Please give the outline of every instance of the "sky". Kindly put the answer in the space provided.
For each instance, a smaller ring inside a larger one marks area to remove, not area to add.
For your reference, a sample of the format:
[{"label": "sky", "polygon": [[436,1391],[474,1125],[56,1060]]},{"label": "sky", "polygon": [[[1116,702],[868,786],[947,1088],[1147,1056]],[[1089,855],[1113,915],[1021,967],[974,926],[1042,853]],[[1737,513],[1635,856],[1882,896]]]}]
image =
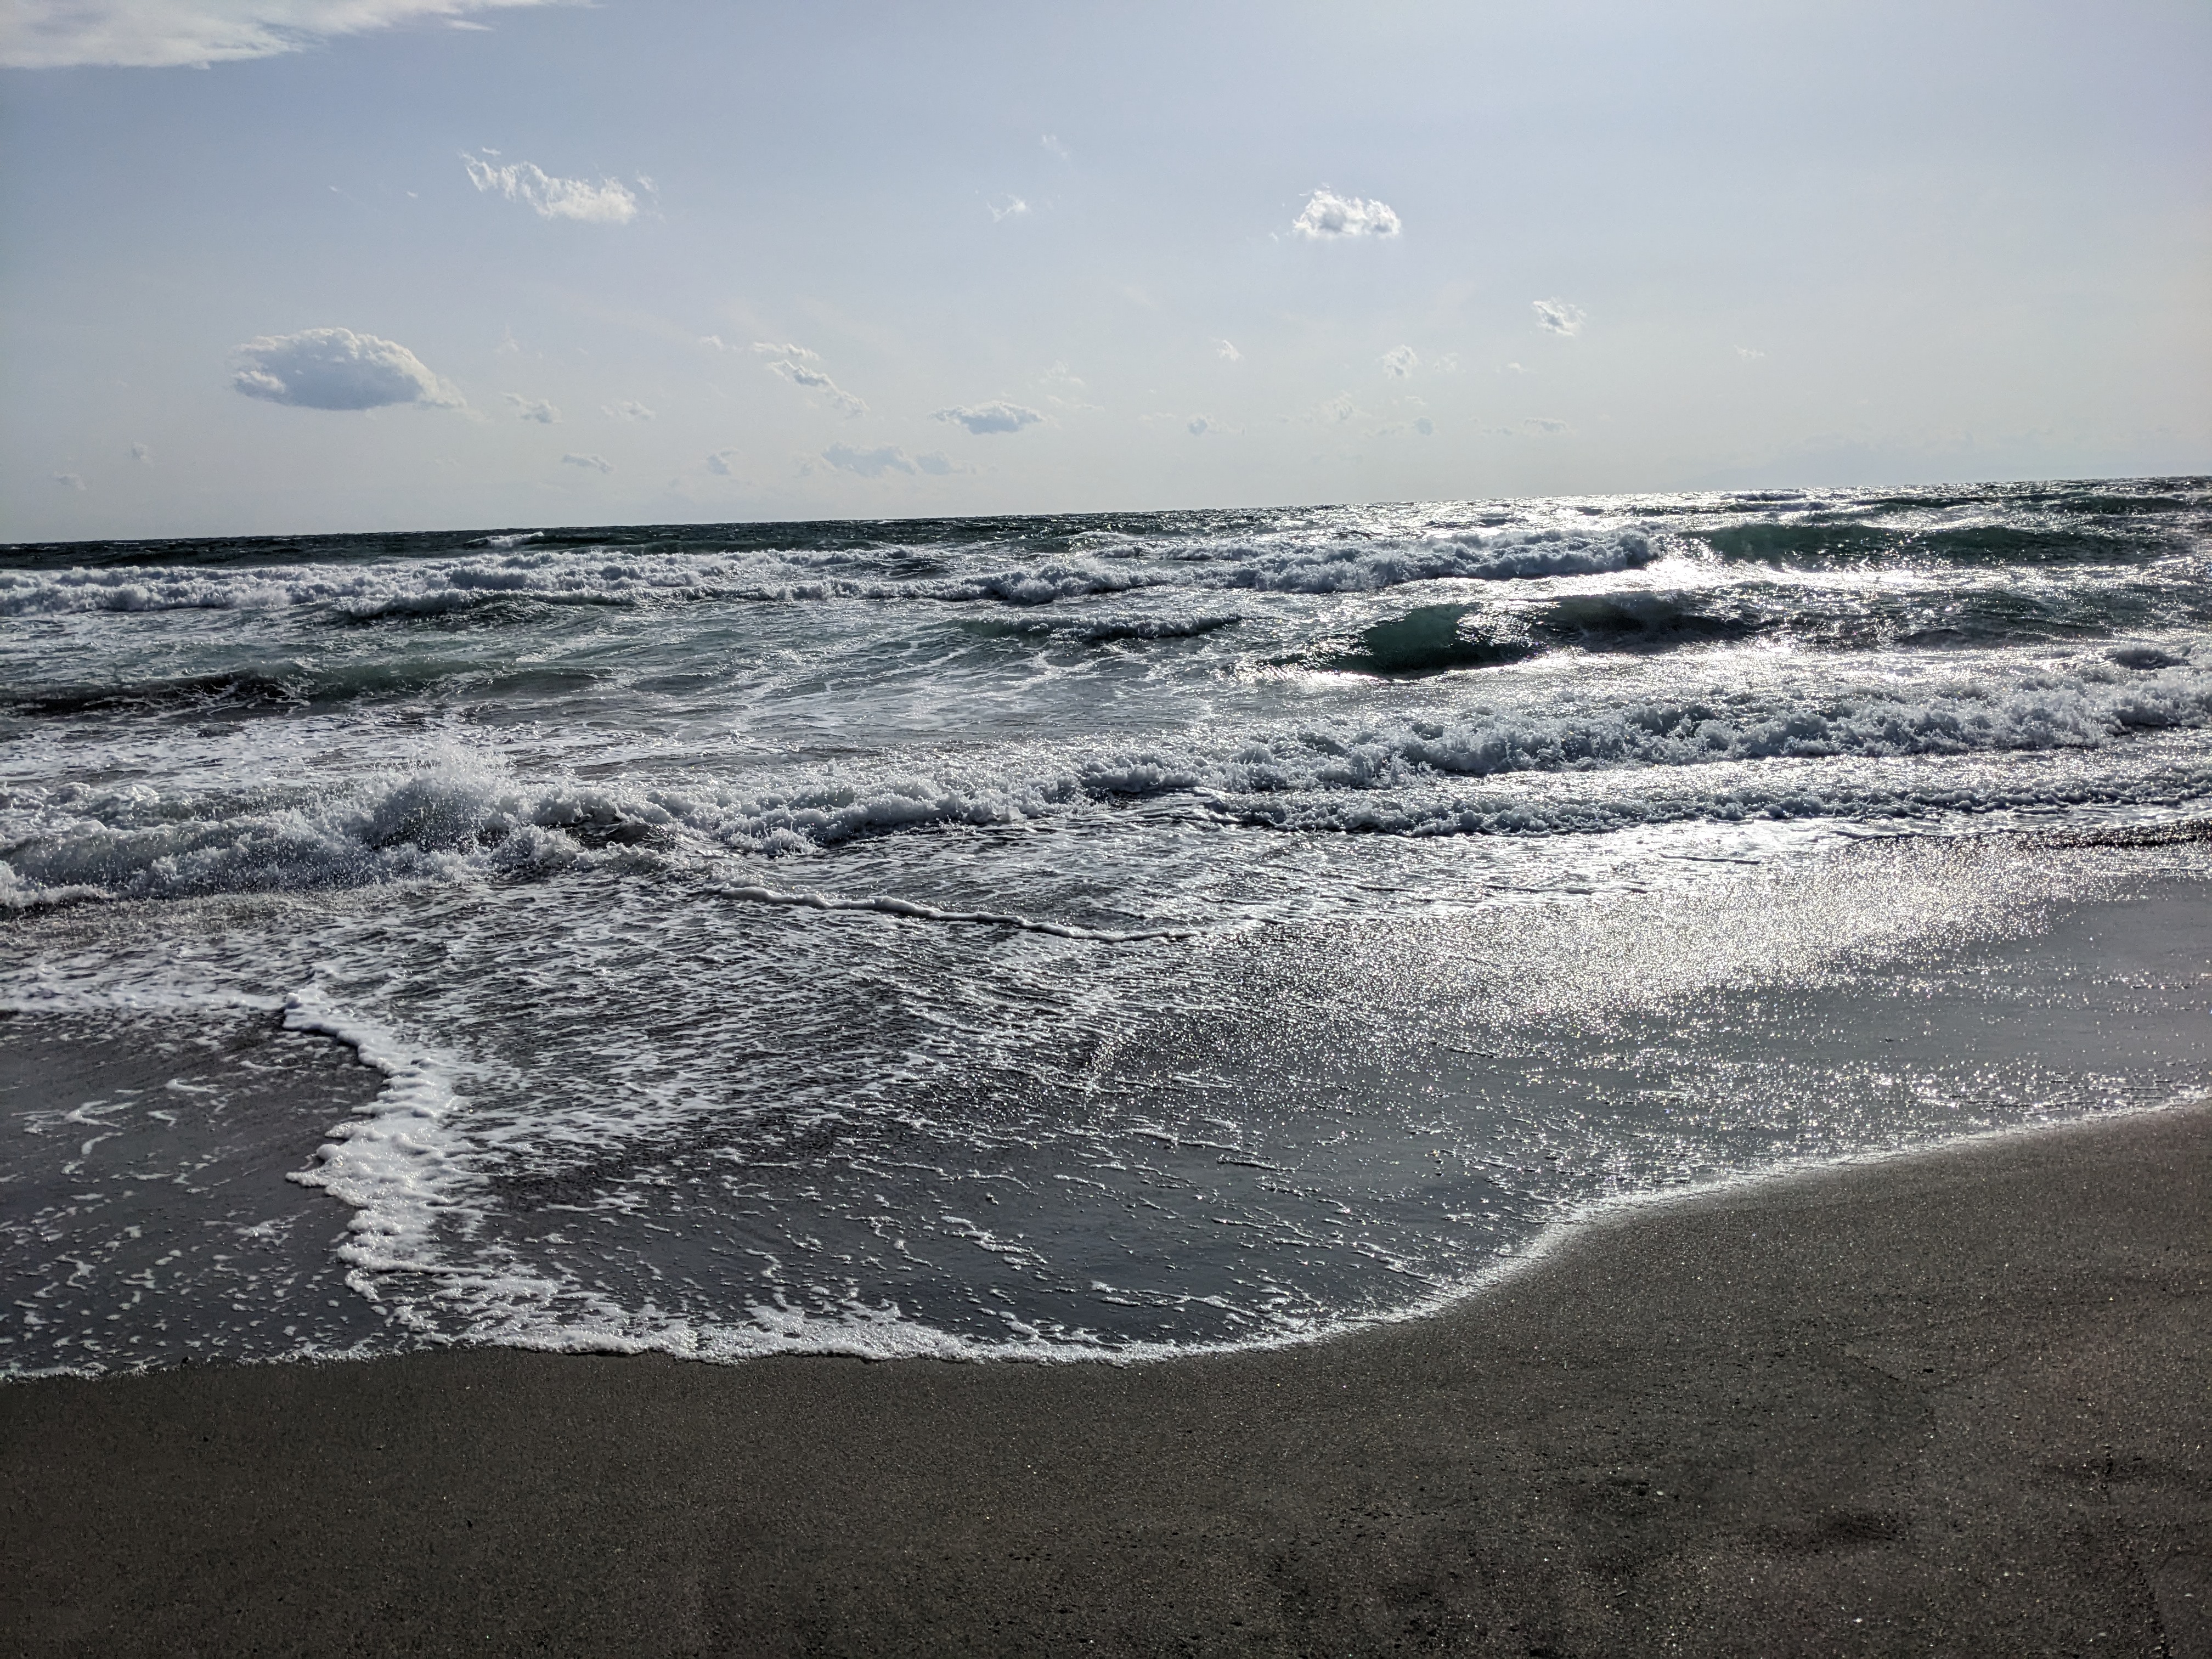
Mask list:
[{"label": "sky", "polygon": [[2201,0],[1516,3],[737,3],[731,0],[15,0],[0,15],[0,540],[1122,510],[2212,471],[2212,12]]}]

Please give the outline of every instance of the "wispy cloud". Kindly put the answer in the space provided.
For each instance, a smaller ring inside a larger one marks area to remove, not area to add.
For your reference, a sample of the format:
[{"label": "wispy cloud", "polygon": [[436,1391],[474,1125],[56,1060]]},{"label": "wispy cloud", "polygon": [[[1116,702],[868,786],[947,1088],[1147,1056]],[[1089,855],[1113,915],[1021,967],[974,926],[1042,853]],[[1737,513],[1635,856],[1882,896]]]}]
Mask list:
[{"label": "wispy cloud", "polygon": [[1396,379],[1410,379],[1419,367],[1419,359],[1410,346],[1401,344],[1384,353],[1379,362],[1387,377]]},{"label": "wispy cloud", "polygon": [[244,395],[283,404],[330,410],[362,410],[404,404],[453,408],[464,407],[463,399],[407,349],[395,342],[342,328],[319,328],[283,336],[261,337],[236,348],[243,364],[233,376],[233,387]]},{"label": "wispy cloud", "polygon": [[769,362],[769,370],[793,384],[820,393],[826,401],[849,419],[866,414],[869,406],[864,400],[840,387],[827,374],[793,357],[786,357]]},{"label": "wispy cloud", "polygon": [[526,161],[496,166],[476,155],[461,156],[469,177],[478,191],[494,193],[530,207],[542,217],[610,224],[626,223],[637,215],[637,201],[630,191],[617,180],[604,179],[595,184],[588,180],[556,177]]},{"label": "wispy cloud", "polygon": [[514,407],[519,418],[546,425],[559,423],[561,420],[559,410],[547,400],[529,398],[519,393],[510,392],[503,394],[505,401]]},{"label": "wispy cloud", "polygon": [[1009,194],[1002,203],[994,201],[986,203],[994,222],[1001,222],[1008,218],[1026,216],[1032,210],[1023,198]]},{"label": "wispy cloud", "polygon": [[1295,234],[1315,240],[1336,240],[1364,237],[1387,238],[1399,235],[1402,225],[1397,214],[1383,202],[1339,195],[1325,186],[1315,191],[1291,228]]},{"label": "wispy cloud", "polygon": [[751,343],[750,349],[753,353],[763,356],[784,357],[811,362],[819,361],[819,353],[794,343],[777,343],[757,341]]},{"label": "wispy cloud", "polygon": [[1232,343],[1225,338],[1217,338],[1213,343],[1216,355],[1224,360],[1233,362],[1241,360],[1243,355]]},{"label": "wispy cloud", "polygon": [[1756,361],[1765,358],[1766,352],[1740,345],[1734,349],[1739,357],[1747,361]]},{"label": "wispy cloud", "polygon": [[977,405],[950,407],[935,411],[931,419],[958,424],[973,434],[1010,433],[1042,422],[1044,416],[1036,410],[1003,401],[995,401]]},{"label": "wispy cloud", "polygon": [[483,27],[466,21],[465,14],[493,9],[549,3],[550,0],[14,0],[4,44],[0,44],[0,67],[37,69],[80,66],[203,67],[216,62],[256,58],[306,49],[331,36],[363,33],[407,22],[443,20],[454,27]]},{"label": "wispy cloud", "polygon": [[603,406],[603,412],[611,418],[631,422],[649,422],[656,418],[654,410],[634,400],[623,400],[612,404]]},{"label": "wispy cloud", "polygon": [[821,453],[821,459],[832,467],[872,479],[891,471],[912,475],[915,467],[899,447],[885,447],[863,451],[842,444],[831,446]]},{"label": "wispy cloud", "polygon": [[596,453],[578,453],[574,452],[562,454],[562,461],[563,465],[604,474],[610,473],[614,470],[612,464]]},{"label": "wispy cloud", "polygon": [[1572,337],[1579,332],[1587,316],[1583,309],[1565,301],[1555,298],[1531,301],[1538,326],[1544,331],[1562,337]]},{"label": "wispy cloud", "polygon": [[1065,161],[1071,159],[1068,149],[1054,134],[1045,134],[1041,137],[1041,147],[1058,159]]}]

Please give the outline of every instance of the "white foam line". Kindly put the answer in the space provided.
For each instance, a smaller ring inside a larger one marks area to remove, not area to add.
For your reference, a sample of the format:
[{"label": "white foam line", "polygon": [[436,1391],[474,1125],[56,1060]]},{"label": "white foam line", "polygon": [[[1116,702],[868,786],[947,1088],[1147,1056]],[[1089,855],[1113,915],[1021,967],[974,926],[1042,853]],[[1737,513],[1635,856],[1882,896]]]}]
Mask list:
[{"label": "white foam line", "polygon": [[963,925],[997,926],[1071,939],[1111,943],[1186,939],[1206,931],[1194,927],[1118,932],[1037,920],[1014,914],[947,910],[920,902],[886,896],[847,897],[811,891],[779,890],[750,884],[743,886],[718,886],[708,890],[720,896],[747,902],[836,911],[873,912],[902,918]]},{"label": "white foam line", "polygon": [[447,1082],[448,1066],[404,1051],[387,1031],[336,1010],[312,987],[286,999],[286,1029],[326,1036],[351,1048],[364,1064],[384,1074],[386,1084],[357,1115],[332,1127],[313,1168],[293,1172],[287,1177],[300,1185],[323,1189],[355,1210],[337,1255],[355,1269],[348,1281],[361,1293],[379,1301],[374,1275],[398,1272],[438,1273],[443,1267],[432,1237],[438,1214],[456,1205],[456,1188],[467,1182],[459,1161],[465,1143],[452,1121],[466,1103]]}]

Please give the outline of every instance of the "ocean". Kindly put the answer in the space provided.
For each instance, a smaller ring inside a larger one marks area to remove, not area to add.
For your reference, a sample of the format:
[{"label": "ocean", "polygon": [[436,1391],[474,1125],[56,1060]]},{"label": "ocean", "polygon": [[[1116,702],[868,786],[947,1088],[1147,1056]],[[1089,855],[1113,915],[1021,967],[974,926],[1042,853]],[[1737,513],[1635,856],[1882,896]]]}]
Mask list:
[{"label": "ocean", "polygon": [[451,1341],[738,1358],[773,1352],[1127,1359],[1314,1337],[1435,1308],[1528,1253],[1555,1222],[1594,1203],[2201,1093],[2201,1069],[2117,1036],[2128,988],[2026,948],[2059,907],[2204,872],[2212,751],[2212,480],[2200,478],[890,522],[698,526],[12,546],[0,552],[0,1373],[102,1372],[196,1359],[367,1355]]}]

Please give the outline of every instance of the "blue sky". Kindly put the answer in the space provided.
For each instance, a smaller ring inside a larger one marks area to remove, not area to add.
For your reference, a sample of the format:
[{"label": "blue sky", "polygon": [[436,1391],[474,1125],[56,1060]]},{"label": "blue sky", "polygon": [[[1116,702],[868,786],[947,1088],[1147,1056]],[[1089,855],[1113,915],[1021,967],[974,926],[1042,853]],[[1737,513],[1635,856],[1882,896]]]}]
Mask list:
[{"label": "blue sky", "polygon": [[5,374],[0,535],[10,539],[1103,509],[2212,471],[2212,8],[2188,3],[2052,4],[744,5],[668,0],[474,6],[458,0],[23,0],[3,47]]}]

